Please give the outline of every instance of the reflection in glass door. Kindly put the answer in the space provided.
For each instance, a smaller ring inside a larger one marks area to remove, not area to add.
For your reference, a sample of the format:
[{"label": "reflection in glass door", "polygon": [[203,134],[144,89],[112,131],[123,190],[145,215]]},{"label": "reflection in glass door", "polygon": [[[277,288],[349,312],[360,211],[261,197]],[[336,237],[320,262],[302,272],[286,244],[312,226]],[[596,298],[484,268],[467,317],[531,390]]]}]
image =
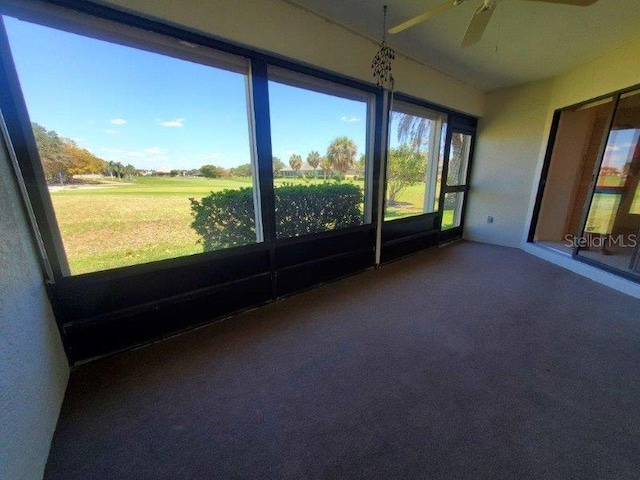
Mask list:
[{"label": "reflection in glass door", "polygon": [[640,258],[638,240],[640,228],[640,92],[634,91],[620,96],[602,157],[582,233],[575,245],[575,253],[587,260],[597,262],[632,275],[640,276]]}]

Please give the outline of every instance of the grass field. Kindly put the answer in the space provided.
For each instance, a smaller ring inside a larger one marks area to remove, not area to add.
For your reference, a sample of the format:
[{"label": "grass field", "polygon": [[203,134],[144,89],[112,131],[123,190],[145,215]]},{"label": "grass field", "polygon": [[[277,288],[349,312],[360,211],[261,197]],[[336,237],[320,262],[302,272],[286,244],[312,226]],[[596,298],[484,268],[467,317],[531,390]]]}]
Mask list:
[{"label": "grass field", "polygon": [[[251,186],[251,178],[222,179],[153,177],[136,177],[131,182],[115,181],[93,186],[72,187],[50,192],[65,247],[71,272],[77,274],[142,263],[203,252],[202,246],[197,243],[198,237],[190,225],[192,221],[189,198],[199,199],[213,191]],[[400,197],[401,207],[388,209],[386,219],[398,218],[421,212],[425,185],[418,184],[407,189]],[[275,179],[276,187],[285,182],[303,183],[301,179]],[[453,221],[453,211],[445,212],[443,224]]]}]

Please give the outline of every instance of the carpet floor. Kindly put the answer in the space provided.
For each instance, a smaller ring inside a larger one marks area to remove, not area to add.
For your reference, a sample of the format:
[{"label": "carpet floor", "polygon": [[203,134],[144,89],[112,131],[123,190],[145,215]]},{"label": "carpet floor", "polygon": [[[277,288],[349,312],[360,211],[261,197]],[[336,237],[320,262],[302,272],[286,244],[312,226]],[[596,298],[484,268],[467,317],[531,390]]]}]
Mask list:
[{"label": "carpet floor", "polygon": [[393,479],[640,479],[640,302],[515,249],[464,242],[423,253],[184,334],[152,345],[78,367],[72,373],[46,468],[45,479]]}]

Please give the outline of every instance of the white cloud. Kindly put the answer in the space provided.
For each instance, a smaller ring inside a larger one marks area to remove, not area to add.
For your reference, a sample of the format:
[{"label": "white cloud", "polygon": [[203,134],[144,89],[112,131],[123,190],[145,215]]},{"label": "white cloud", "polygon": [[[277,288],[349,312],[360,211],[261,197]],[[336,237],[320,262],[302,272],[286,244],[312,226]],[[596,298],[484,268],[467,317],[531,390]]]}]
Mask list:
[{"label": "white cloud", "polygon": [[152,147],[151,147],[144,149],[144,153],[149,154],[157,155],[158,154],[162,154],[166,153],[166,150],[156,146]]},{"label": "white cloud", "polygon": [[104,133],[112,135],[116,135],[119,133],[115,130],[111,129],[106,129],[105,128]]},{"label": "white cloud", "polygon": [[356,117],[352,117],[342,116],[340,120],[344,122],[350,122],[348,123],[356,122],[360,122],[361,120],[360,118]]},{"label": "white cloud", "polygon": [[114,125],[123,125],[127,123],[127,121],[123,119],[119,118],[115,118],[115,119],[110,120],[110,123]]},{"label": "white cloud", "polygon": [[183,127],[184,125],[185,119],[183,118],[175,118],[177,119],[166,121],[162,121],[158,120],[158,123],[162,126],[172,128]]},{"label": "white cloud", "polygon": [[167,150],[156,146],[148,147],[141,150],[137,150],[129,151],[125,154],[129,157],[144,159],[153,159],[157,160],[166,158]]}]

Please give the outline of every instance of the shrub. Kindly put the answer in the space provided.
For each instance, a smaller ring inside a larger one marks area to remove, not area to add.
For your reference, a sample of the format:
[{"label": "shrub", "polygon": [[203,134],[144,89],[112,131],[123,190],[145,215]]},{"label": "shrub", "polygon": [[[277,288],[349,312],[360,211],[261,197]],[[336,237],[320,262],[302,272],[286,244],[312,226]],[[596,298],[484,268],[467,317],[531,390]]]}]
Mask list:
[{"label": "shrub", "polygon": [[278,238],[285,238],[355,226],[362,223],[362,212],[363,194],[361,189],[353,183],[333,183],[301,185],[286,184],[275,189],[276,205],[276,228]]},{"label": "shrub", "polygon": [[190,198],[192,214],[194,219],[191,225],[201,238],[199,242],[203,244],[205,251],[243,245],[255,242],[256,237],[255,228],[255,218],[252,187],[233,190],[228,190],[212,193],[208,196],[204,197],[200,201]]},{"label": "shrub", "polygon": [[[362,223],[362,204],[364,199],[362,190],[356,185],[345,183],[328,183],[305,185],[285,184],[275,189],[275,210],[278,238],[286,238],[354,226]],[[254,243],[256,238],[252,187],[238,189],[214,192],[200,200],[190,199],[192,213],[194,220],[191,225],[201,238],[199,242],[203,244],[206,251]]]}]

